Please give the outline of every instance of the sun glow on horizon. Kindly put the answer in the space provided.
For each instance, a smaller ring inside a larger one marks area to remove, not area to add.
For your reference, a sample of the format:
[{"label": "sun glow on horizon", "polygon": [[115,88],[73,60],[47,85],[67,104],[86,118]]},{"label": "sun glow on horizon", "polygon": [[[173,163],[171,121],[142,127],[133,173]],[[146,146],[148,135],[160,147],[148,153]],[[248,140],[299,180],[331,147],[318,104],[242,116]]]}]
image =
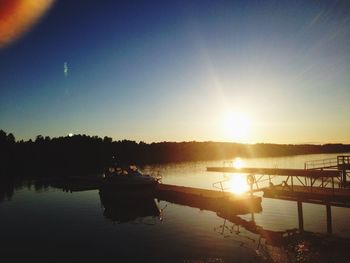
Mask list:
[{"label": "sun glow on horizon", "polygon": [[227,113],[226,114],[222,121],[222,126],[224,138],[225,140],[232,141],[246,142],[248,141],[250,136],[251,122],[250,118],[245,114],[240,112],[235,111],[231,111]]}]

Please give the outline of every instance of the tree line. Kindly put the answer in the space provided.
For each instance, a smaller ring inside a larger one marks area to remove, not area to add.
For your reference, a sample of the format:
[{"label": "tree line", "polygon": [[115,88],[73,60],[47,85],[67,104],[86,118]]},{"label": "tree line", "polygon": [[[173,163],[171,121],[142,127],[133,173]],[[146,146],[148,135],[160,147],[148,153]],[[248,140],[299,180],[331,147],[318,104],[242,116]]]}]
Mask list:
[{"label": "tree line", "polygon": [[0,130],[0,144],[1,174],[19,174],[24,176],[28,174],[45,175],[55,175],[84,174],[100,172],[111,163],[113,156],[121,164],[130,164],[143,165],[147,164],[190,161],[199,161],[229,159],[236,157],[266,157],[321,153],[339,153],[350,152],[350,144],[326,144],[322,145],[304,144],[269,144],[265,143],[251,144],[216,142],[198,142],[194,141],[188,142],[168,142],[150,143],[122,140],[115,141],[111,138],[106,136],[102,138],[97,136],[77,135],[53,138],[38,135],[35,140],[16,140],[13,134]]}]

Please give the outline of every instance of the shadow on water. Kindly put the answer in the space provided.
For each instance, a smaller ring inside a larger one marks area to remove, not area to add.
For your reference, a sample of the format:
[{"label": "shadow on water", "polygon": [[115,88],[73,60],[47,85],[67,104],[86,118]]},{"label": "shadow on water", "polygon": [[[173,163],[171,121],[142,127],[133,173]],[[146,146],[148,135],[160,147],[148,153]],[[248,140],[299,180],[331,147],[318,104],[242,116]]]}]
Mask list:
[{"label": "shadow on water", "polygon": [[[242,247],[249,247],[255,251],[257,257],[264,262],[317,262],[321,263],[330,262],[350,262],[350,253],[349,249],[350,239],[338,237],[330,232],[326,234],[316,233],[304,230],[303,223],[299,222],[299,228],[288,229],[283,231],[277,231],[264,228],[263,226],[257,225],[254,219],[254,213],[251,214],[251,220],[244,219],[236,215],[225,213],[216,213],[218,217],[223,218],[223,223],[213,230],[225,238],[230,238],[236,240],[240,240]],[[298,209],[298,219],[303,221],[302,214]],[[331,214],[329,214],[330,218],[331,222]],[[327,225],[327,230],[330,228]]]},{"label": "shadow on water", "polygon": [[308,231],[301,231],[298,229],[291,229],[283,231],[276,231],[265,229],[263,227],[256,225],[254,221],[248,221],[244,220],[239,217],[232,217],[229,219],[223,217],[223,223],[213,229],[219,234],[229,240],[231,239],[239,242],[241,247],[249,248],[255,251],[257,259],[262,262],[272,262],[276,263],[283,262],[317,263],[336,262],[349,262],[350,254],[349,247],[350,239],[338,237],[334,235],[315,233]]},{"label": "shadow on water", "polygon": [[134,222],[150,224],[150,221],[143,220],[146,218],[161,219],[161,211],[158,207],[153,198],[153,197],[144,198],[140,199],[128,199],[121,195],[117,197],[116,196],[112,196],[107,192],[99,191],[100,200],[103,207],[105,208],[103,213],[104,217],[112,221],[112,222],[120,224],[121,223]]}]

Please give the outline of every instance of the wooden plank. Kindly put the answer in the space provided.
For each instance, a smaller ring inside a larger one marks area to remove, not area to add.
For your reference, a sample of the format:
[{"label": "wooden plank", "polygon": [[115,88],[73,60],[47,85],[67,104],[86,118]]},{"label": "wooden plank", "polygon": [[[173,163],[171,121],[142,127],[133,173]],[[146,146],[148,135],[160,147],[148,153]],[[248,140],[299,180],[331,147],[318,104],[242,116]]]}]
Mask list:
[{"label": "wooden plank", "polygon": [[252,196],[247,194],[239,195],[235,195],[231,193],[197,188],[180,186],[163,184],[159,184],[156,189],[156,199],[162,200],[182,205],[199,208],[199,209],[225,213],[236,214],[256,213],[262,211],[261,202],[262,198],[258,196]]},{"label": "wooden plank", "polygon": [[201,196],[207,198],[217,198],[228,197],[232,199],[245,199],[250,197],[250,195],[246,194],[239,195],[235,195],[232,193],[228,192],[224,192],[215,190],[211,190],[199,188],[181,186],[175,185],[164,184],[160,184],[156,187],[158,191],[171,191],[184,194],[195,195]]},{"label": "wooden plank", "polygon": [[207,171],[213,172],[232,173],[245,173],[254,174],[277,175],[289,176],[310,177],[316,178],[325,177],[339,177],[340,175],[340,171],[328,170],[314,170],[296,169],[274,168],[252,168],[248,167],[244,168],[226,167],[207,167]]},{"label": "wooden plank", "polygon": [[[337,188],[333,190],[332,188],[320,187],[316,187],[304,186],[294,185],[293,187],[293,191],[289,188],[285,186],[277,185],[279,186],[274,186],[274,189],[278,191],[292,192],[299,193],[310,193],[328,196],[331,195],[348,197],[350,200],[350,189],[342,188]],[[266,188],[265,191],[271,190],[271,188]]]},{"label": "wooden plank", "polygon": [[335,206],[346,207],[350,207],[350,189],[342,189],[344,188],[336,189],[320,187],[315,187],[295,186],[294,184],[293,190],[285,186],[275,186],[272,188],[268,188],[264,189],[264,198],[282,199],[283,200],[299,201],[318,204],[326,204],[328,203]]}]

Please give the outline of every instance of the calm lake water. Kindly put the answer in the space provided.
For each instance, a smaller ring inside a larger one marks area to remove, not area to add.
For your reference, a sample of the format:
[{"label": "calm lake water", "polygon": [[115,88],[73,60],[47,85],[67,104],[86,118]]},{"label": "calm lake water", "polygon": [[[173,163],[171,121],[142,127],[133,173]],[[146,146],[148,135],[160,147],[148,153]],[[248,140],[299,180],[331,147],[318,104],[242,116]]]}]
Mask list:
[{"label": "calm lake water", "polygon": [[[332,207],[332,235],[327,235],[327,224],[326,209],[325,205],[303,204],[304,220],[304,228],[310,236],[290,239],[287,243],[277,242],[274,237],[285,231],[298,228],[298,215],[296,202],[262,198],[262,209],[260,213],[242,215],[236,216],[248,224],[240,225],[219,216],[214,212],[157,200],[142,200],[138,203],[126,205],[122,203],[106,204],[97,190],[69,193],[53,187],[41,187],[29,182],[25,187],[17,187],[13,194],[4,185],[0,189],[4,192],[1,196],[7,196],[0,202],[0,258],[16,262],[32,259],[36,261],[100,261],[111,259],[117,262],[333,262],[350,262],[350,258],[346,246],[350,247],[350,209],[337,207]],[[212,189],[212,183],[223,179],[223,174],[206,172],[206,166],[224,165],[222,160],[213,162],[194,162],[175,164],[147,166],[141,169],[146,172],[161,173],[163,183]],[[241,159],[245,166],[256,167],[303,168],[305,161],[310,160],[336,157],[336,154],[321,154],[290,157]],[[246,225],[265,230],[267,234],[263,236]]]}]

